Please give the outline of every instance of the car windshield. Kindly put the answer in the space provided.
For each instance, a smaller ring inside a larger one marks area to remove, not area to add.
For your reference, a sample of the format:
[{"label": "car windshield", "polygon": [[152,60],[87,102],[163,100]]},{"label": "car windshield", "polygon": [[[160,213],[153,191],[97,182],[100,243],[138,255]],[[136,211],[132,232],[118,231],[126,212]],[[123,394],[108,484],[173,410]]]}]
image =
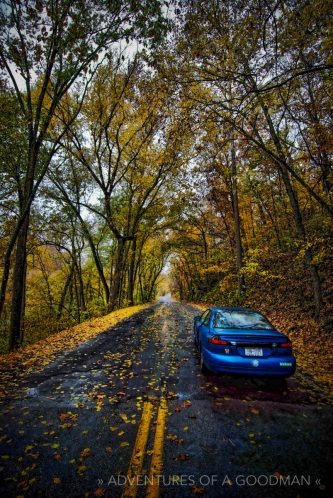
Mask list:
[{"label": "car windshield", "polygon": [[214,328],[233,329],[252,329],[273,330],[274,328],[268,321],[264,316],[257,312],[246,310],[241,311],[239,310],[231,310],[227,311],[220,311],[216,312],[214,320]]}]

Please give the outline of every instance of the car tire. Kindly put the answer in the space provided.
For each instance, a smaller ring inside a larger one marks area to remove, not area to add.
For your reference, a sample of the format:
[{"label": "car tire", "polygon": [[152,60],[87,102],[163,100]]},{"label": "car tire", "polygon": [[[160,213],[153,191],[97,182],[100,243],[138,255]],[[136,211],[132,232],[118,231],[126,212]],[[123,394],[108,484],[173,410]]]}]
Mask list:
[{"label": "car tire", "polygon": [[202,349],[200,346],[200,370],[202,374],[208,374],[209,372],[209,370],[205,364],[204,361]]}]

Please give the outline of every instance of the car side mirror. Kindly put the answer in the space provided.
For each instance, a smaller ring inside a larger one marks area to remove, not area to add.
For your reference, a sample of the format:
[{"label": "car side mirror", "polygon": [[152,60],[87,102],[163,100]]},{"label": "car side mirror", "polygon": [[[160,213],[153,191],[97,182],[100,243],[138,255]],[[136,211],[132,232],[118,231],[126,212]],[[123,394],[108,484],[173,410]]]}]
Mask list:
[{"label": "car side mirror", "polygon": [[198,315],[194,317],[194,320],[198,322],[199,321],[201,321],[201,315]]}]

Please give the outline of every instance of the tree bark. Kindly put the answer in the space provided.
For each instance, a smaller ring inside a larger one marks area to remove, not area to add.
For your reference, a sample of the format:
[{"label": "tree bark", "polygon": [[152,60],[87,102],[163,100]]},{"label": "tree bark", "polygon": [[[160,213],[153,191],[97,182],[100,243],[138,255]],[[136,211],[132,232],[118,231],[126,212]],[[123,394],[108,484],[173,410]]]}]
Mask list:
[{"label": "tree bark", "polygon": [[29,224],[29,217],[28,214],[21,228],[17,239],[14,269],[13,276],[12,302],[11,311],[10,338],[9,346],[11,350],[16,349],[22,343],[23,337],[23,322],[25,303],[25,291],[26,269],[26,249]]},{"label": "tree bark", "polygon": [[108,305],[110,298],[110,292],[108,284],[104,274],[103,266],[99,257],[98,251],[96,247],[90,232],[78,208],[70,198],[62,184],[53,179],[52,181],[61,193],[64,199],[68,204],[74,213],[78,218],[82,227],[83,232],[88,241],[100,280],[103,286],[106,304]]},{"label": "tree bark", "polygon": [[129,272],[128,281],[128,301],[130,306],[134,306],[134,299],[135,277],[135,272],[136,252],[136,248],[137,244],[136,237],[134,237],[131,245],[130,260]]},{"label": "tree bark", "polygon": [[238,279],[238,298],[240,299],[245,290],[245,279],[242,273],[243,263],[243,249],[241,231],[241,224],[239,208],[238,192],[237,177],[237,171],[236,156],[235,143],[234,130],[232,130],[231,135],[231,194],[232,204],[234,223],[235,234],[236,248],[236,264]]},{"label": "tree bark", "polygon": [[262,108],[269,127],[270,134],[281,161],[277,164],[281,173],[281,176],[287,193],[292,210],[294,218],[296,230],[298,237],[305,246],[305,260],[308,267],[312,282],[312,286],[315,306],[315,312],[317,319],[320,315],[322,304],[322,294],[319,274],[317,266],[312,261],[312,251],[307,245],[306,231],[303,222],[302,214],[299,205],[297,195],[293,188],[290,178],[288,169],[285,165],[286,159],[278,136],[275,131],[274,125],[268,110],[260,98]]},{"label": "tree bark", "polygon": [[122,274],[124,262],[124,251],[126,242],[126,238],[120,236],[117,240],[117,248],[115,264],[112,289],[110,294],[109,309],[111,311],[115,309],[117,305],[120,291],[121,276]]},{"label": "tree bark", "polygon": [[64,307],[66,297],[68,289],[73,277],[74,271],[74,265],[72,262],[70,269],[70,271],[67,277],[63,291],[61,297],[58,307],[57,315],[57,319],[61,319],[60,318],[62,314],[62,311]]}]

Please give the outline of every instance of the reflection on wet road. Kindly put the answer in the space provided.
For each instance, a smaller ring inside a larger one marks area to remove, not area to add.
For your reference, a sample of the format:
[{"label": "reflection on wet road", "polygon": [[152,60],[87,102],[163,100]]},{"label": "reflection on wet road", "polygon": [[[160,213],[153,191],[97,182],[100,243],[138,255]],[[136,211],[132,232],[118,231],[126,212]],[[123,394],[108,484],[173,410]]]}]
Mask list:
[{"label": "reflection on wet road", "polygon": [[0,488],[3,496],[46,497],[118,496],[181,497],[200,495],[211,497],[307,497],[324,496],[329,493],[331,456],[332,407],[327,404],[325,389],[300,371],[292,378],[283,383],[275,379],[229,375],[202,375],[199,370],[199,359],[192,340],[193,317],[198,313],[194,307],[166,301],[150,307],[75,349],[62,354],[41,372],[30,377],[25,385],[21,385],[1,404],[0,439],[1,443]]}]

